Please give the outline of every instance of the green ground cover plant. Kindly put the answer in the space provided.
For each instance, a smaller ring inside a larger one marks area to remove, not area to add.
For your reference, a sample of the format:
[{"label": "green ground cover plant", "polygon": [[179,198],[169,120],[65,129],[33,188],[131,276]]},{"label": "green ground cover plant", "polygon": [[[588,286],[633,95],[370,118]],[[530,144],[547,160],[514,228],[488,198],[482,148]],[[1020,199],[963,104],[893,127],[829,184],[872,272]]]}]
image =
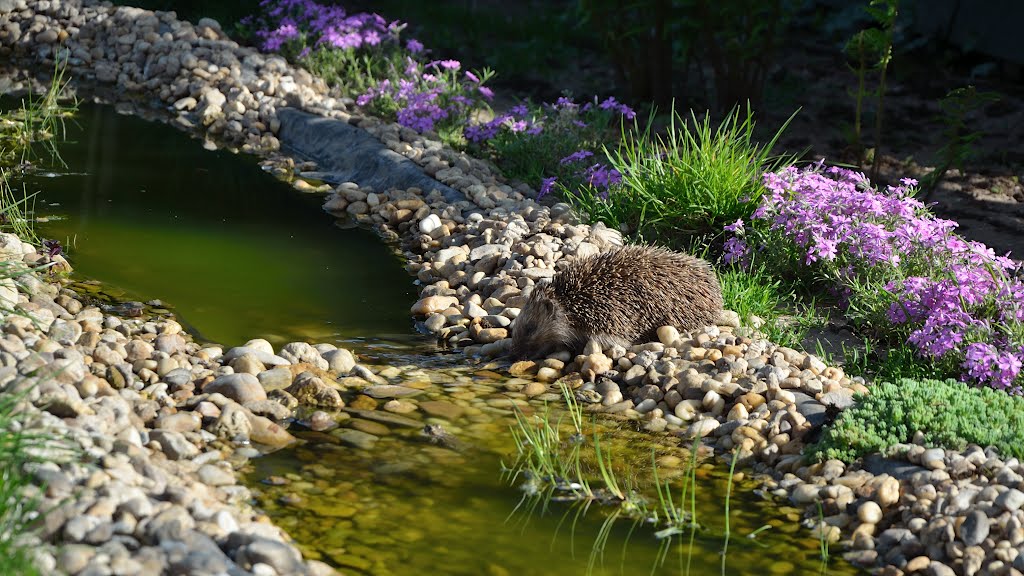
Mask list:
[{"label": "green ground cover plant", "polygon": [[1013,396],[988,388],[975,388],[954,380],[920,380],[902,379],[895,383],[886,382],[874,385],[870,394],[858,396],[856,405],[844,411],[834,423],[825,428],[821,440],[808,451],[809,456],[817,460],[833,458],[849,462],[870,453],[887,453],[894,445],[911,443],[916,432],[922,432],[926,445],[961,450],[971,443],[985,447],[994,446],[1004,458],[1013,457],[1024,458],[1024,398]]}]

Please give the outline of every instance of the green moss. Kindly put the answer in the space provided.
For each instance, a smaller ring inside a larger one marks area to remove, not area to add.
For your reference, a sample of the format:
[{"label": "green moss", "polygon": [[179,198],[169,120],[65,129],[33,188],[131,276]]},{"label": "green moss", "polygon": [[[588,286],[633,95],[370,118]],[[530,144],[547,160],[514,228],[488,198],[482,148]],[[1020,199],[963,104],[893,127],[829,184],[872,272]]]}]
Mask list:
[{"label": "green moss", "polygon": [[909,443],[917,431],[923,432],[927,445],[960,450],[970,444],[996,447],[1003,456],[1024,457],[1024,398],[987,388],[973,388],[953,380],[919,380],[901,379],[896,384],[884,383],[873,386],[869,395],[859,395],[855,406],[843,412],[836,422],[826,428],[819,443],[809,449],[808,455],[817,460],[834,458],[849,462],[866,454],[885,451],[897,443]]}]

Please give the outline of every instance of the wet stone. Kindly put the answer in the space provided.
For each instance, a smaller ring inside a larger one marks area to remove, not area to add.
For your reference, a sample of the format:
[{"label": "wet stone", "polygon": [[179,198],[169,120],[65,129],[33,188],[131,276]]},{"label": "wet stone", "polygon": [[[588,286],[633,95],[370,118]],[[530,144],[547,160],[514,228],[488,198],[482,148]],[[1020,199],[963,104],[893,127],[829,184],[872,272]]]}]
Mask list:
[{"label": "wet stone", "polygon": [[352,447],[367,450],[372,449],[380,437],[355,429],[339,429],[332,433],[336,438],[344,444]]},{"label": "wet stone", "polygon": [[437,401],[432,400],[430,401],[423,401],[419,403],[419,409],[429,416],[439,417],[450,421],[457,420],[464,412],[464,408],[450,402],[437,400]]},{"label": "wet stone", "polygon": [[346,427],[379,437],[390,434],[391,430],[385,425],[379,422],[356,418],[348,420],[345,424]]},{"label": "wet stone", "polygon": [[423,390],[397,385],[386,385],[371,386],[363,390],[363,393],[373,398],[381,399],[388,398],[399,398],[416,396],[422,394]]}]

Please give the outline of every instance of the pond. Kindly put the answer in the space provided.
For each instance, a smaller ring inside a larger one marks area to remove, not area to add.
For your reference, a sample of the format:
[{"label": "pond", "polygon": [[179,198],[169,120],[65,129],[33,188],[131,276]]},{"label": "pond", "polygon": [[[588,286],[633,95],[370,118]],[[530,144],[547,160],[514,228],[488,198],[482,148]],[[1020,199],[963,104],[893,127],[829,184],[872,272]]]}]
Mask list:
[{"label": "pond", "polygon": [[68,169],[35,176],[26,182],[28,192],[40,191],[34,200],[38,235],[61,241],[80,277],[94,279],[123,292],[124,297],[142,300],[158,299],[172,306],[176,314],[199,338],[232,347],[253,338],[265,338],[276,345],[292,341],[403,340],[415,339],[408,310],[416,290],[393,251],[368,230],[340,230],[320,208],[322,196],[300,193],[261,170],[254,157],[204,150],[197,141],[170,127],[115,113],[111,107],[84,105],[69,128],[68,139],[59,150]]},{"label": "pond", "polygon": [[[140,300],[161,299],[198,338],[231,347],[260,336],[278,345],[290,341],[330,342],[356,349],[365,363],[391,366],[390,381],[418,391],[416,398],[380,411],[386,399],[351,398],[338,428],[325,432],[297,431],[303,444],[253,460],[244,475],[271,519],[289,531],[306,553],[352,574],[502,575],[507,574],[783,574],[820,572],[819,542],[799,525],[798,511],[756,496],[753,484],[739,482],[730,498],[732,539],[723,564],[722,554],[728,472],[719,464],[700,467],[696,504],[700,532],[678,536],[664,547],[652,528],[621,520],[606,526],[607,515],[596,503],[586,514],[566,503],[522,502],[523,492],[501,472],[516,455],[511,432],[516,409],[537,414],[540,404],[521,395],[523,383],[489,370],[470,367],[460,354],[445,354],[415,331],[408,310],[417,293],[399,258],[369,230],[339,228],[320,208],[321,196],[299,192],[261,171],[255,159],[222,151],[212,152],[171,127],[116,114],[110,107],[84,105],[60,152],[68,167],[29,178],[25,189],[34,192],[38,234],[64,242],[78,277],[96,280],[121,297]],[[677,439],[636,433],[629,423],[601,423],[601,435],[615,459],[617,472],[651,497],[650,462],[656,457],[662,479],[673,478],[673,491],[681,488],[688,455]],[[429,442],[422,432],[424,423],[439,424],[458,441],[458,449]],[[827,573],[855,573],[834,554]]]}]

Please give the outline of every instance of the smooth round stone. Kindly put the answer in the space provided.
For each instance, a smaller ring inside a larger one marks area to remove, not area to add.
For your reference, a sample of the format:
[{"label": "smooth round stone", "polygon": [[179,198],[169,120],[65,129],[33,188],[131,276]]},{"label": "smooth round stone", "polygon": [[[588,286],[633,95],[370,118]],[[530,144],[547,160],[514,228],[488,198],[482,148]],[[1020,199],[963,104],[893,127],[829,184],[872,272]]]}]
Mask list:
[{"label": "smooth round stone", "polygon": [[950,567],[937,560],[932,560],[929,565],[926,574],[929,576],[956,576],[956,572]]},{"label": "smooth round stone", "polygon": [[432,213],[419,221],[418,226],[420,231],[425,234],[430,234],[441,227],[442,223],[437,214]]},{"label": "smooth round stone", "polygon": [[815,502],[819,500],[820,487],[812,484],[801,484],[795,488],[790,495],[790,499],[795,505],[804,506]]},{"label": "smooth round stone", "polygon": [[995,503],[998,506],[1012,512],[1019,510],[1024,504],[1024,492],[1021,491],[1015,488],[1011,488],[996,498]]},{"label": "smooth round stone", "polygon": [[875,500],[882,509],[895,504],[899,501],[900,491],[900,482],[895,478],[888,476],[880,484],[875,495]]},{"label": "smooth round stone", "polygon": [[976,546],[980,544],[988,537],[990,530],[990,520],[985,513],[978,510],[973,510],[968,513],[960,527],[960,539],[968,546]]},{"label": "smooth round stone", "polygon": [[263,387],[265,391],[279,390],[288,388],[292,383],[293,379],[291,371],[288,368],[282,367],[261,371],[257,376],[260,383]]},{"label": "smooth round stone", "polygon": [[398,399],[393,399],[384,404],[382,408],[386,411],[398,414],[407,414],[416,411],[417,405],[414,403]]},{"label": "smooth round stone", "polygon": [[333,417],[329,414],[323,411],[317,410],[312,413],[309,417],[309,428],[315,431],[323,431],[334,428],[337,424]]},{"label": "smooth round stone", "polygon": [[508,331],[504,328],[484,328],[479,331],[475,339],[477,342],[485,344],[497,342],[508,337]]},{"label": "smooth round stone", "polygon": [[687,429],[686,434],[691,437],[706,437],[721,425],[716,420],[708,418],[692,423]]},{"label": "smooth round stone", "polygon": [[254,375],[258,375],[266,369],[262,362],[253,354],[245,354],[229,362],[230,366],[234,369],[236,373],[246,373]]},{"label": "smooth round stone", "polygon": [[542,382],[553,382],[561,377],[561,371],[550,367],[542,367],[537,371],[536,378]]},{"label": "smooth round stone", "polygon": [[197,431],[201,427],[202,421],[200,415],[193,412],[177,412],[179,413],[165,415],[158,418],[155,423],[154,428],[170,430],[177,432],[190,432]]},{"label": "smooth round stone", "polygon": [[525,396],[530,397],[534,397],[544,393],[547,391],[548,387],[545,383],[532,381],[525,385],[522,391]]},{"label": "smooth round stone", "polygon": [[464,413],[465,409],[461,406],[447,401],[439,400],[428,400],[419,403],[419,408],[427,415],[446,419],[452,421],[456,420]]},{"label": "smooth round stone", "polygon": [[379,399],[390,398],[398,398],[416,396],[421,394],[425,391],[418,389],[404,386],[384,384],[385,385],[371,386],[364,389],[363,393],[370,397]]},{"label": "smooth round stone", "polygon": [[267,396],[265,391],[257,377],[247,373],[224,374],[206,385],[203,390],[204,393],[219,393],[243,405],[251,401],[266,400]]},{"label": "smooth round stone", "polygon": [[332,433],[338,440],[344,444],[355,448],[367,450],[372,449],[379,439],[379,437],[356,429],[339,429]]},{"label": "smooth round stone", "polygon": [[945,451],[940,448],[926,449],[921,455],[921,464],[926,467],[935,470],[945,469],[945,465],[944,461],[945,455]]},{"label": "smooth round stone", "polygon": [[415,303],[410,310],[412,314],[420,316],[428,316],[434,313],[443,311],[452,306],[458,306],[459,302],[458,298],[451,296],[439,296],[436,295],[423,298]]},{"label": "smooth round stone", "polygon": [[229,469],[212,464],[205,464],[198,469],[197,474],[200,481],[210,486],[223,486],[235,484],[236,480],[233,472]]},{"label": "smooth round stone", "polygon": [[867,501],[860,505],[857,511],[858,518],[861,522],[869,524],[876,524],[882,519],[882,511],[879,505],[873,501]]},{"label": "smooth round stone", "polygon": [[350,428],[356,430],[379,437],[391,434],[391,431],[389,427],[381,423],[358,418],[353,418],[348,420],[345,425]]},{"label": "smooth round stone", "polygon": [[662,326],[657,329],[657,335],[660,342],[666,346],[672,346],[680,339],[680,335],[677,329],[673,326]]}]

